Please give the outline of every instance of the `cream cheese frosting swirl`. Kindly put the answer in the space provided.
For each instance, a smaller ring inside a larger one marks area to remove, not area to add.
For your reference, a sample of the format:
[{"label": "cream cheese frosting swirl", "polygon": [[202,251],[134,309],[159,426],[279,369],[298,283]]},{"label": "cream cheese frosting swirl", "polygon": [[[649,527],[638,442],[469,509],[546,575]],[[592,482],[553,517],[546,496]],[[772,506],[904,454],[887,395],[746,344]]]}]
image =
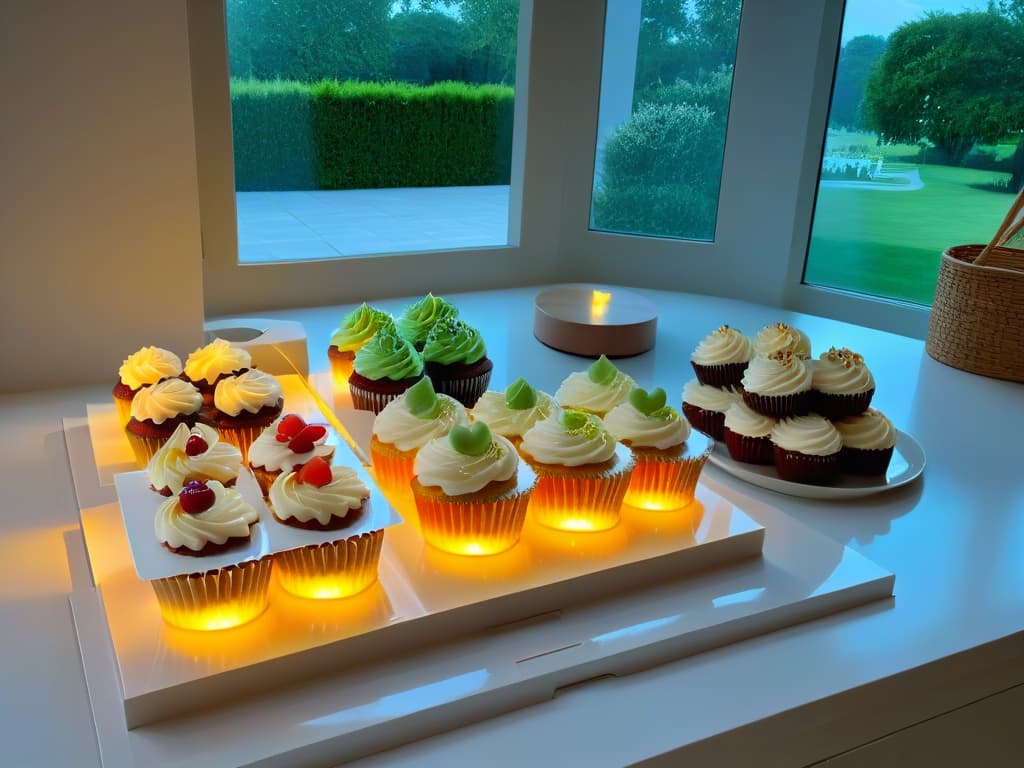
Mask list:
[{"label": "cream cheese frosting swirl", "polygon": [[553,411],[560,409],[549,394],[534,389],[536,400],[532,406],[520,409],[511,408],[508,403],[506,393],[489,390],[482,394],[470,413],[474,421],[483,421],[488,425],[493,433],[509,437],[520,437],[538,422],[549,417]]},{"label": "cream cheese frosting swirl", "polygon": [[884,450],[894,446],[897,439],[897,431],[891,421],[880,411],[870,407],[864,414],[850,417],[834,422],[835,427],[841,435],[843,447],[865,450]]},{"label": "cream cheese frosting swirl", "polygon": [[739,400],[730,406],[725,412],[724,426],[734,433],[748,437],[764,437],[769,435],[776,424],[777,420],[763,415],[754,411],[741,400]]},{"label": "cream cheese frosting swirl", "polygon": [[615,455],[616,440],[597,416],[576,410],[567,410],[539,422],[524,434],[521,449],[536,461],[545,464],[568,466],[579,466],[587,464],[600,463],[610,460]]},{"label": "cream cheese frosting swirl", "polygon": [[629,375],[617,370],[609,383],[595,383],[587,372],[573,372],[561,384],[555,394],[555,399],[560,406],[567,408],[576,408],[602,415],[625,400],[636,385],[634,380]]},{"label": "cream cheese frosting swirl", "polygon": [[437,394],[438,411],[432,418],[422,418],[414,414],[409,408],[407,402],[407,393],[403,393],[395,399],[389,402],[374,421],[373,433],[381,442],[393,444],[399,451],[411,451],[421,448],[432,439],[446,435],[454,425],[468,425],[469,419],[464,406],[449,395]]},{"label": "cream cheese frosting swirl", "polygon": [[[147,468],[150,481],[154,489],[160,491],[166,488],[176,495],[189,480],[215,480],[224,484],[238,477],[241,465],[241,453],[235,446],[220,440],[216,430],[204,424],[197,424],[190,428],[185,424],[179,424],[172,435],[155,453]],[[185,450],[188,439],[194,435],[201,438],[208,448],[192,457]]]},{"label": "cream cheese frosting swirl", "polygon": [[327,458],[334,454],[334,446],[324,444],[328,436],[326,433],[315,441],[312,450],[296,454],[289,446],[290,443],[277,440],[278,426],[283,416],[277,419],[259,434],[248,450],[248,462],[251,467],[262,468],[270,472],[291,471],[317,456]]},{"label": "cream cheese frosting swirl", "polygon": [[642,413],[630,403],[626,402],[617,406],[604,417],[604,425],[616,438],[637,447],[650,447],[662,450],[682,444],[689,437],[690,429],[688,422],[680,417],[676,410],[666,406],[649,415]]},{"label": "cream cheese frosting swirl", "polygon": [[270,488],[269,497],[275,515],[282,520],[293,519],[306,523],[315,520],[322,525],[330,524],[332,517],[346,517],[349,512],[360,509],[370,494],[370,490],[353,468],[332,465],[332,481],[321,487],[298,481],[298,472],[287,472],[279,475]]},{"label": "cream cheese frosting swirl", "polygon": [[190,383],[178,378],[170,378],[140,389],[133,399],[131,405],[131,417],[137,421],[149,420],[156,424],[161,424],[168,419],[195,414],[199,412],[203,405],[202,396],[198,389]]},{"label": "cream cheese frosting swirl", "polygon": [[780,352],[771,357],[755,357],[749,364],[741,382],[745,390],[752,393],[770,396],[789,395],[804,392],[811,389],[812,373],[804,361],[795,355],[785,352]]},{"label": "cream cheese frosting swirl", "polygon": [[704,338],[698,345],[694,351],[691,358],[693,362],[699,365],[709,366],[748,362],[753,355],[753,343],[739,331],[724,324]]},{"label": "cream cheese frosting swirl", "polygon": [[815,414],[810,414],[780,420],[771,432],[771,440],[782,449],[817,456],[828,456],[839,452],[842,446],[840,434],[828,420]]},{"label": "cream cheese frosting swirl", "polygon": [[771,356],[779,352],[792,352],[795,356],[806,359],[811,357],[811,346],[809,338],[800,330],[792,326],[780,322],[763,327],[755,337],[753,343],[755,355]]},{"label": "cream cheese frosting swirl", "polygon": [[185,547],[197,552],[210,543],[219,545],[224,543],[230,538],[247,538],[250,534],[250,525],[258,521],[258,512],[239,493],[215,480],[208,480],[207,485],[214,493],[215,500],[210,509],[192,515],[182,509],[177,495],[168,498],[159,508],[154,519],[155,532],[159,541],[173,548]]},{"label": "cream cheese frosting swirl", "polygon": [[233,346],[224,339],[216,338],[210,343],[193,351],[187,358],[184,371],[187,377],[194,382],[213,385],[221,374],[231,374],[250,367],[251,363],[251,354],[243,348]]},{"label": "cream cheese frosting swirl", "polygon": [[447,496],[458,496],[479,491],[492,482],[503,482],[513,477],[517,471],[519,458],[514,447],[507,438],[491,433],[491,445],[480,455],[467,455],[456,450],[447,437],[434,438],[420,449],[414,462],[414,472],[420,484],[427,486],[438,486]]},{"label": "cream cheese frosting swirl", "polygon": [[219,382],[214,393],[214,405],[217,410],[235,418],[243,411],[253,414],[258,413],[262,408],[277,405],[282,398],[282,389],[275,376],[257,369],[250,369],[240,375],[228,377]]},{"label": "cream cheese frosting swirl", "polygon": [[827,394],[859,394],[875,389],[874,378],[864,362],[862,356],[845,348],[838,350],[834,346],[826,353],[821,354],[813,369],[812,378],[812,385],[814,389]]},{"label": "cream cheese frosting swirl", "polygon": [[685,384],[681,395],[683,402],[708,411],[724,412],[733,404],[739,400],[740,394],[733,388],[720,388],[702,384],[696,379],[692,379]]},{"label": "cream cheese frosting swirl", "polygon": [[176,377],[182,373],[182,365],[179,357],[168,350],[153,346],[148,346],[140,349],[125,359],[119,369],[120,381],[133,390],[137,390],[144,386],[153,384],[165,378]]},{"label": "cream cheese frosting swirl", "polygon": [[394,320],[387,312],[370,307],[364,302],[361,306],[352,311],[344,317],[338,328],[331,337],[329,345],[335,347],[341,351],[355,352],[367,343],[381,327],[394,328]]}]

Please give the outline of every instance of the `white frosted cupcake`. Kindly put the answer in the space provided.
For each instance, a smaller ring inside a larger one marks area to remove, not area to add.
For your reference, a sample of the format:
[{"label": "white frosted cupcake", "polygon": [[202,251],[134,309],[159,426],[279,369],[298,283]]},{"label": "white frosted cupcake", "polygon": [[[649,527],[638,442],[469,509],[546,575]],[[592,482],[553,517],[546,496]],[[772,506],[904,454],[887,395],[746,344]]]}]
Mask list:
[{"label": "white frosted cupcake", "polygon": [[241,468],[241,452],[234,446],[220,440],[216,430],[204,424],[196,424],[190,428],[187,424],[179,424],[171,436],[150,460],[147,470],[152,488],[163,496],[177,495],[190,480],[216,480],[227,487],[234,486]]},{"label": "white frosted cupcake", "polygon": [[877,475],[885,473],[891,460],[898,435],[897,431],[890,420],[880,411],[870,407],[863,414],[852,416],[833,422],[842,439],[842,449],[840,455],[840,470],[861,475]]},{"label": "white frosted cupcake", "polygon": [[754,411],[773,418],[780,419],[808,413],[811,401],[812,372],[800,357],[788,351],[774,353],[769,357],[756,357],[749,364],[742,380],[744,402]]},{"label": "white frosted cupcake", "polygon": [[530,386],[524,378],[519,378],[506,388],[504,392],[486,390],[470,412],[472,420],[486,422],[493,433],[506,437],[517,447],[521,443],[522,435],[540,421],[549,417],[553,410],[557,411],[558,407],[551,396]]},{"label": "white frosted cupcake", "polygon": [[798,329],[785,323],[780,322],[766,326],[760,330],[753,340],[753,344],[755,356],[772,356],[782,352],[789,352],[800,359],[809,359],[811,355],[811,344],[808,336]]},{"label": "white frosted cupcake", "polygon": [[318,424],[308,424],[296,414],[287,414],[276,420],[264,430],[260,434],[250,447],[248,454],[248,464],[266,497],[273,483],[282,472],[296,470],[316,456],[330,461],[334,453],[334,446],[325,444],[328,434],[325,426]]},{"label": "white frosted cupcake", "polygon": [[585,372],[574,372],[565,379],[555,393],[555,400],[562,407],[575,409],[602,416],[614,407],[627,399],[635,384],[633,379],[621,371],[605,356],[601,355]]},{"label": "white frosted cupcake", "polygon": [[724,423],[725,413],[729,407],[740,399],[740,394],[735,388],[721,388],[701,384],[696,378],[686,383],[682,392],[682,410],[692,427],[719,441],[724,440]]},{"label": "white frosted cupcake", "polygon": [[243,460],[247,460],[248,449],[262,431],[281,415],[283,407],[283,394],[280,384],[274,376],[258,369],[252,368],[237,376],[229,376],[219,381],[214,392],[213,409],[208,419],[219,431],[223,439],[236,445],[242,453]]},{"label": "white frosted cupcake", "polygon": [[749,361],[754,355],[752,342],[738,330],[724,324],[708,335],[698,344],[691,357],[691,364],[699,382],[704,385],[719,387],[734,387],[738,386]]},{"label": "white frosted cupcake", "polygon": [[166,378],[177,378],[182,372],[182,365],[179,357],[166,349],[153,346],[141,348],[127,357],[119,368],[117,382],[112,390],[112,394],[117,410],[119,423],[125,427],[131,416],[130,410],[132,401],[137,393],[145,386],[150,386]]},{"label": "white frosted cupcake", "polygon": [[869,406],[875,390],[875,381],[862,356],[846,348],[838,349],[831,347],[827,353],[823,353],[813,367],[812,380],[812,410],[832,420],[863,413]]},{"label": "white frosted cupcake", "polygon": [[724,423],[724,439],[730,455],[734,460],[746,463],[769,465],[774,463],[773,445],[771,439],[771,433],[776,424],[777,420],[754,411],[742,401],[738,401],[729,407],[725,414]]},{"label": "white frosted cupcake", "polygon": [[132,401],[130,410],[131,416],[125,428],[125,432],[140,468],[145,468],[159,449],[171,436],[180,424],[184,424],[190,427],[196,423],[203,405],[201,394],[193,385],[179,378],[168,378],[139,390]]},{"label": "white frosted cupcake", "polygon": [[185,377],[197,387],[203,395],[206,404],[212,403],[216,384],[224,377],[241,374],[251,366],[251,354],[241,347],[234,346],[224,339],[217,338],[208,344],[195,350],[188,356],[184,368]]},{"label": "white frosted cupcake", "polygon": [[780,477],[786,481],[814,484],[828,484],[836,478],[839,470],[839,456],[842,446],[842,441],[839,433],[827,419],[815,414],[786,418],[777,423],[771,434],[774,445],[775,465]]}]

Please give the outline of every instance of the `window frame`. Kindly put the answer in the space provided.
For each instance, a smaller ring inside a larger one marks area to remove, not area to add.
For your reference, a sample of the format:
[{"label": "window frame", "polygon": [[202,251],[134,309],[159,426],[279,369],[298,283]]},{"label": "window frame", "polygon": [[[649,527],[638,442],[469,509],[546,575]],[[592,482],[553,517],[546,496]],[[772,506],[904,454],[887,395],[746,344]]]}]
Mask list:
[{"label": "window frame", "polygon": [[207,316],[292,307],[340,304],[436,291],[454,292],[568,281],[591,282],[664,289],[740,299],[921,337],[927,332],[927,308],[802,284],[844,9],[844,0],[777,0],[771,4],[747,0],[742,9],[714,242],[697,242],[589,230],[604,34],[605,0],[578,0],[570,4],[521,0],[508,247],[410,253],[279,264],[238,264],[224,4],[188,0],[204,262],[204,294]]}]

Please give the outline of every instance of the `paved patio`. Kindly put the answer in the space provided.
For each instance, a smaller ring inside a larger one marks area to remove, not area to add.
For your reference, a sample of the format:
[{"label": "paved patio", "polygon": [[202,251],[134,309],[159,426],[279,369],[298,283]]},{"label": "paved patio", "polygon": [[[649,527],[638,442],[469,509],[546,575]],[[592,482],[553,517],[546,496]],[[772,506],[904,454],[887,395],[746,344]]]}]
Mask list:
[{"label": "paved patio", "polygon": [[508,241],[509,186],[477,186],[472,187],[418,188],[326,191],[240,192],[236,195],[237,204],[240,263],[251,263],[319,259],[408,251],[437,250],[505,245]]}]

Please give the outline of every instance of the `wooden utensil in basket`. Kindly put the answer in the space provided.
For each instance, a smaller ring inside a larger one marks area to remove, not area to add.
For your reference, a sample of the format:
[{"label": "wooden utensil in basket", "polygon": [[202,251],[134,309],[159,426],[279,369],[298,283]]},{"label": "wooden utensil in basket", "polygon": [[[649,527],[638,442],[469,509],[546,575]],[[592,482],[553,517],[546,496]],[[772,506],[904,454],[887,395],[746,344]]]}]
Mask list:
[{"label": "wooden utensil in basket", "polygon": [[987,376],[1015,381],[1024,381],[1024,250],[1005,245],[1024,228],[1024,189],[1022,189],[991,241],[986,245],[964,245],[951,247],[943,253],[930,320],[926,349],[933,358],[952,367]]}]

